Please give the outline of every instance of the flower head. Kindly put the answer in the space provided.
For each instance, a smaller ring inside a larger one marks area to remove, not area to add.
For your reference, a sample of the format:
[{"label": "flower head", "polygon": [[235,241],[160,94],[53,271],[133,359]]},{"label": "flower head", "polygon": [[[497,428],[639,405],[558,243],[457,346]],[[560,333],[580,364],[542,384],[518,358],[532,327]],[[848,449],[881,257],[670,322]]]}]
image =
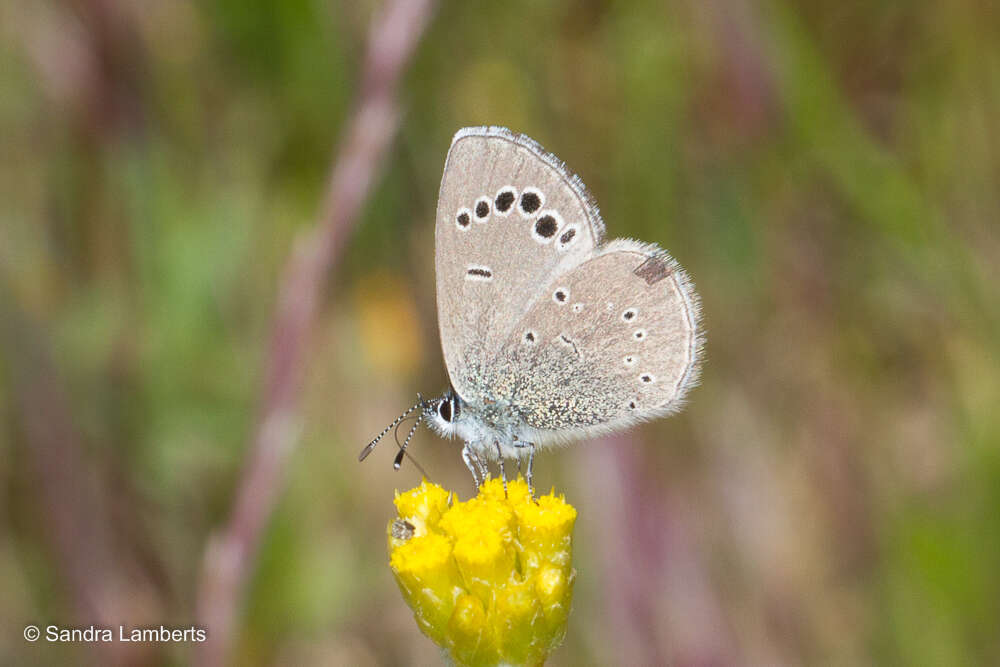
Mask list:
[{"label": "flower head", "polygon": [[452,502],[454,496],[439,486],[428,482],[395,497],[398,518],[389,523],[390,565],[406,601],[413,610],[420,629],[443,648],[457,665],[541,664],[564,638],[575,575],[571,562],[571,534],[577,511],[553,492],[534,501],[524,480],[510,481],[506,495],[500,479],[487,480],[476,497],[464,502]]}]

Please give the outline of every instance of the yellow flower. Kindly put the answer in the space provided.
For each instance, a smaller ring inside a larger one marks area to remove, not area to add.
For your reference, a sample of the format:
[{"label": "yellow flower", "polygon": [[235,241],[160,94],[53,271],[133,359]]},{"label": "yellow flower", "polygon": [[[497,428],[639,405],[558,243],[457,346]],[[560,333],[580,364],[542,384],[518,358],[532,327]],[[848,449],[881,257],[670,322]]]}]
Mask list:
[{"label": "yellow flower", "polygon": [[453,663],[464,666],[539,665],[561,644],[565,633],[575,575],[571,562],[572,530],[577,511],[553,492],[534,501],[523,478],[509,483],[506,497],[501,480],[493,478],[480,487],[478,496],[465,502],[453,502],[453,494],[427,481],[394,499],[399,517],[388,524],[390,566],[421,630],[448,652]]}]

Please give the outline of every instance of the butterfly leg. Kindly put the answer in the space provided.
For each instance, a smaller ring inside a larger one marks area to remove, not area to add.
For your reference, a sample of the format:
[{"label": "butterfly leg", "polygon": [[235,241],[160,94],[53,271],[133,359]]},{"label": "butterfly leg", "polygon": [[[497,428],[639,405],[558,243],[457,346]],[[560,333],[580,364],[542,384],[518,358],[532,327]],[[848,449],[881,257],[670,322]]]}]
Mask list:
[{"label": "butterfly leg", "polygon": [[473,477],[475,486],[478,489],[481,485],[481,462],[478,457],[473,454],[469,446],[469,443],[466,443],[462,451],[463,460]]},{"label": "butterfly leg", "polygon": [[480,477],[484,483],[492,477],[491,476],[487,462],[477,453],[472,453],[473,461],[478,468]]},{"label": "butterfly leg", "polygon": [[533,460],[535,453],[535,444],[530,442],[530,449],[526,475],[527,482],[529,487],[529,496],[534,499],[533,472]]},{"label": "butterfly leg", "polygon": [[[533,460],[535,452],[535,444],[523,441],[517,441],[514,446],[520,449],[530,448],[526,473],[526,480],[529,487],[529,492],[531,497],[534,498],[533,475]],[[520,458],[518,458],[518,467],[520,472]]]},{"label": "butterfly leg", "polygon": [[496,448],[498,456],[500,474],[501,476],[505,493],[505,499],[507,496],[507,481],[504,468],[504,460],[503,455],[500,444],[498,440],[494,440],[494,444]]}]

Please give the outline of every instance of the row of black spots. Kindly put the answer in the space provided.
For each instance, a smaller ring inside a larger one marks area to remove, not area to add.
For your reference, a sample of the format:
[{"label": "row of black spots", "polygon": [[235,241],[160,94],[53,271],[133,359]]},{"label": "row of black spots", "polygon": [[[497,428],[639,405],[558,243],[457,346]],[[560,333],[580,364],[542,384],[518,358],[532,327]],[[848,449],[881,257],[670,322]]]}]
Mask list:
[{"label": "row of black spots", "polygon": [[[620,320],[627,324],[637,321],[639,314],[639,309],[636,307],[629,307],[620,313]],[[638,382],[645,386],[656,382],[656,377],[652,374],[648,372],[643,372],[637,378]],[[630,368],[634,367],[639,361],[639,356],[635,354],[627,354],[623,359],[623,363],[625,367]],[[632,338],[638,342],[643,342],[648,336],[646,328],[637,328],[632,333]],[[635,409],[636,405],[635,400],[628,402],[629,409]],[[613,307],[612,303],[608,303],[609,309]]]},{"label": "row of black spots", "polygon": [[555,238],[555,247],[559,252],[563,252],[573,245],[579,237],[579,225],[575,223],[565,224],[561,215],[556,210],[543,210],[534,222],[531,231],[533,239],[542,244],[548,244]]},{"label": "row of black spots", "polygon": [[470,229],[472,221],[486,223],[492,213],[506,218],[513,210],[514,202],[518,200],[518,207],[523,217],[534,218],[531,229],[534,240],[547,245],[557,234],[556,249],[563,252],[574,243],[579,235],[579,225],[575,223],[566,225],[558,212],[554,210],[541,210],[545,200],[544,194],[537,188],[528,187],[518,196],[517,190],[512,186],[503,186],[491,200],[484,196],[477,199],[472,209],[464,207],[457,211],[455,219],[458,229],[464,231]]},{"label": "row of black spots", "polygon": [[542,210],[545,202],[545,196],[538,188],[528,187],[521,194],[519,202],[519,209],[522,216],[531,218],[538,214],[532,225],[531,232],[534,239],[539,243],[546,244],[559,234],[559,238],[556,245],[559,250],[564,250],[574,242],[579,232],[579,226],[575,224],[565,225],[561,216],[556,210]]},{"label": "row of black spots", "polygon": [[457,211],[455,219],[456,225],[460,231],[465,231],[469,229],[473,221],[480,223],[484,223],[488,221],[491,213],[491,207],[490,200],[485,197],[480,197],[476,201],[472,209],[464,207]]},{"label": "row of black spots", "polygon": [[460,231],[465,231],[469,229],[473,220],[479,223],[485,223],[489,218],[491,211],[489,198],[481,197],[475,201],[473,209],[464,207],[459,209],[456,214],[455,221],[457,226]]},{"label": "row of black spots", "polygon": [[[629,307],[620,313],[619,319],[626,324],[636,321],[639,314],[638,308],[634,307]],[[639,355],[634,354],[628,354],[623,357],[623,365],[627,368],[633,368],[639,363],[640,359]],[[646,333],[644,329],[637,329],[632,334],[633,338],[638,341],[643,341],[646,337]],[[646,384],[654,379],[650,373],[643,373],[638,378],[639,382]],[[638,398],[633,398],[627,404],[628,410],[633,411],[638,409]],[[609,310],[613,310],[614,304],[610,302],[607,305]]]},{"label": "row of black spots", "polygon": [[465,231],[469,229],[473,221],[480,223],[487,222],[492,212],[490,199],[486,197],[479,197],[475,202],[472,209],[465,207],[460,208],[457,212],[455,218],[456,227],[461,231]]},{"label": "row of black spots", "polygon": [[[464,207],[457,211],[455,219],[457,227],[461,230],[466,230],[470,228],[473,221],[481,223],[487,222],[492,213],[506,218],[512,211],[514,204],[518,197],[517,189],[512,186],[503,186],[492,199],[482,196],[477,199],[471,209]],[[520,207],[523,215],[533,215],[541,206],[544,199],[540,191],[535,188],[528,188],[521,195],[521,203]]]},{"label": "row of black spots", "polygon": [[529,186],[521,193],[518,207],[522,217],[534,218],[537,212],[539,216],[533,222],[531,231],[535,240],[541,243],[547,243],[558,230],[560,221],[556,219],[556,213],[548,211],[540,212],[546,200],[545,195],[538,188]]}]

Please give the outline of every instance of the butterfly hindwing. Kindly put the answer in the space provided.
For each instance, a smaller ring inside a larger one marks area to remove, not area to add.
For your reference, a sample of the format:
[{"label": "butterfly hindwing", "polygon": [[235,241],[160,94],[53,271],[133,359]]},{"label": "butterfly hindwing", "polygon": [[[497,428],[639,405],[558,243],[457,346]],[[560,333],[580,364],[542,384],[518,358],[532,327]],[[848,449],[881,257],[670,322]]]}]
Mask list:
[{"label": "butterfly hindwing", "polygon": [[618,239],[597,250],[593,257],[548,282],[544,295],[516,325],[491,369],[505,379],[491,381],[514,388],[509,393],[510,407],[538,432],[538,441],[577,437],[588,431],[609,431],[677,410],[687,390],[696,382],[702,338],[697,297],[687,275],[667,253],[654,246]]},{"label": "butterfly hindwing", "polygon": [[596,208],[579,179],[567,173],[561,162],[528,138],[502,128],[468,128],[456,134],[447,158],[440,190],[435,231],[438,315],[442,347],[452,386],[465,401],[474,403],[488,398],[484,370],[498,354],[516,324],[523,319],[541,295],[552,276],[564,272],[591,257],[603,234],[603,226]]}]

